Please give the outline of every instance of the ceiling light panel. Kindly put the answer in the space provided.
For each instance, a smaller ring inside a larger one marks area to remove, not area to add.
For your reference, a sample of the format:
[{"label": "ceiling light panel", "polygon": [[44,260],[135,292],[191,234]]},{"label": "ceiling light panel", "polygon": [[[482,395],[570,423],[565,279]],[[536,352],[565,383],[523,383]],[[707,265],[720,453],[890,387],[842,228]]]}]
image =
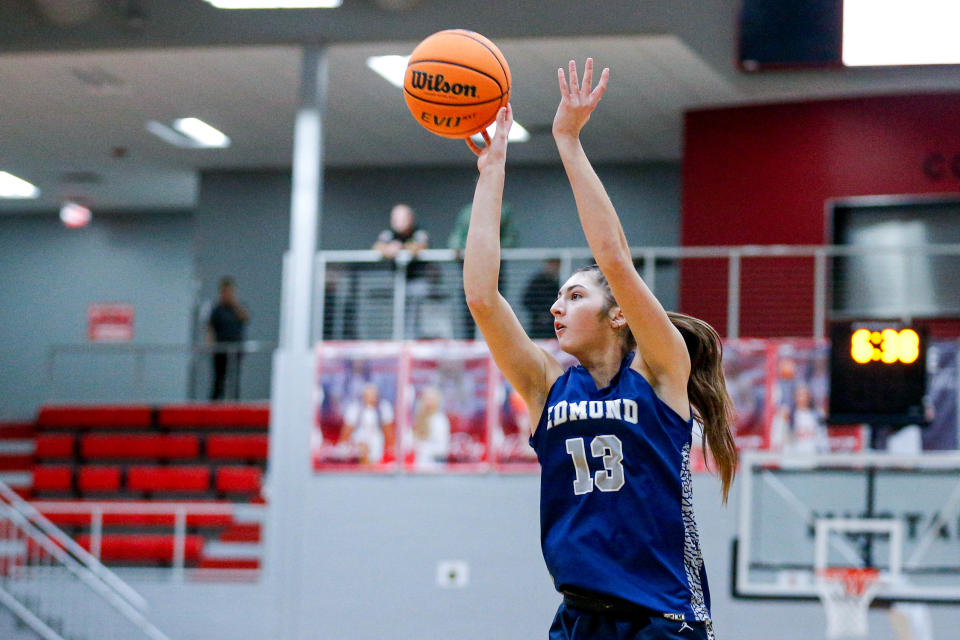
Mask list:
[{"label": "ceiling light panel", "polygon": [[14,175],[4,171],[0,171],[0,198],[17,199],[34,199],[40,196],[40,190],[34,185]]},{"label": "ceiling light panel", "polygon": [[406,69],[410,56],[396,55],[369,56],[366,61],[367,66],[397,88],[402,88],[404,81]]},{"label": "ceiling light panel", "polygon": [[173,123],[173,128],[180,133],[195,141],[198,146],[208,148],[224,148],[229,147],[231,142],[229,137],[214,127],[199,119],[194,117],[175,119]]}]

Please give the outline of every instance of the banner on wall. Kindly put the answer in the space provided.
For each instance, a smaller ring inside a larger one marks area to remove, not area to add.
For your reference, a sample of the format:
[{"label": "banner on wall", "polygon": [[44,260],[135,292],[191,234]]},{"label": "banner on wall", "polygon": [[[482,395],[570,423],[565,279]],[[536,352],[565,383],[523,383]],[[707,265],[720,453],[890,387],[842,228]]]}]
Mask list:
[{"label": "banner on wall", "polygon": [[[494,462],[500,471],[509,472],[539,472],[539,465],[535,452],[529,443],[532,426],[530,413],[523,399],[498,369],[494,366],[494,390],[496,419],[494,423],[491,441]],[[579,363],[576,359],[560,349],[556,340],[534,340],[536,344],[555,357],[564,370]]]},{"label": "banner on wall", "polygon": [[402,458],[405,469],[412,472],[477,471],[486,469],[490,462],[489,433],[492,427],[491,403],[493,390],[491,383],[493,364],[484,342],[439,340],[409,343],[405,355],[408,381],[405,386],[410,396],[401,413],[400,424]]},{"label": "banner on wall", "polygon": [[89,305],[87,314],[88,326],[87,337],[91,342],[127,342],[132,341],[134,333],[134,305],[125,303],[95,303]]},{"label": "banner on wall", "polygon": [[401,342],[363,342],[323,343],[316,348],[315,415],[310,446],[313,468],[318,471],[348,471],[387,472],[395,469],[397,461],[396,444],[398,403],[402,409],[403,399]]},{"label": "banner on wall", "polygon": [[927,424],[921,428],[900,429],[884,428],[877,434],[876,445],[878,449],[906,451],[914,453],[918,450],[926,451],[953,450],[958,449],[958,430],[960,426],[958,419],[958,362],[959,343],[955,340],[936,340],[930,342],[927,352],[927,393],[925,404]]},{"label": "banner on wall", "polygon": [[[770,449],[771,384],[769,376],[775,352],[771,348],[771,341],[760,339],[733,339],[723,342],[723,369],[728,391],[734,404],[736,415],[734,427],[734,440],[739,451],[753,451]],[[695,424],[690,458],[691,470],[695,472],[704,472],[715,467],[702,447],[702,431],[699,424]]]},{"label": "banner on wall", "polygon": [[829,403],[829,344],[828,340],[802,339],[769,340],[773,356],[768,378],[771,384],[771,402],[768,418],[770,436],[769,449],[792,454],[845,453],[861,451],[865,446],[865,425],[826,426]]},{"label": "banner on wall", "polygon": [[[493,468],[501,472],[536,473],[539,467],[529,441],[532,420],[523,400],[498,371],[484,342],[439,340],[412,342],[326,342],[316,348],[315,421],[310,448],[314,469],[321,472],[389,472],[401,470],[411,473],[479,472]],[[736,409],[735,438],[739,449],[781,451],[800,455],[831,452],[855,452],[865,449],[865,426],[826,427],[829,381],[827,340],[808,339],[741,339],[724,342],[724,373]],[[924,449],[957,449],[958,441],[958,341],[932,342],[928,356],[931,424],[922,431]],[[710,469],[700,445],[701,433],[695,424],[690,468],[700,472]],[[536,341],[566,368],[577,363],[552,340]]]}]

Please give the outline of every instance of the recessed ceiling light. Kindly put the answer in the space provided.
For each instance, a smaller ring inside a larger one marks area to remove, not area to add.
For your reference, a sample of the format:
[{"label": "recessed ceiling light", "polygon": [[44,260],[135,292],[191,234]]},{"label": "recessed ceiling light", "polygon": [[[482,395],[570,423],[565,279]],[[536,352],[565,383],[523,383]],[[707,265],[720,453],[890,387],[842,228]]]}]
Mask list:
[{"label": "recessed ceiling light", "polygon": [[369,56],[366,61],[367,66],[393,85],[399,88],[403,88],[405,73],[408,62],[410,56],[396,55]]},{"label": "recessed ceiling light", "polygon": [[178,119],[173,121],[173,128],[181,133],[194,140],[201,146],[211,148],[222,148],[229,147],[231,142],[229,137],[217,129],[198,118],[189,117]]},{"label": "recessed ceiling light", "polygon": [[285,9],[336,8],[342,5],[342,0],[204,0],[213,6],[220,9]]},{"label": "recessed ceiling light", "polygon": [[183,148],[225,148],[230,146],[231,142],[230,138],[212,126],[196,118],[182,118],[174,121],[171,126],[155,121],[149,121],[146,126],[147,130],[168,143]]},{"label": "recessed ceiling light", "polygon": [[[527,142],[530,138],[530,134],[524,127],[515,121],[514,121],[508,135],[508,142]],[[496,123],[492,123],[486,130],[487,134],[492,138],[496,130]],[[479,133],[470,137],[478,144],[484,141],[482,137]]]},{"label": "recessed ceiling light", "polygon": [[40,196],[40,190],[34,185],[5,171],[0,171],[0,198],[19,199],[34,199]]}]

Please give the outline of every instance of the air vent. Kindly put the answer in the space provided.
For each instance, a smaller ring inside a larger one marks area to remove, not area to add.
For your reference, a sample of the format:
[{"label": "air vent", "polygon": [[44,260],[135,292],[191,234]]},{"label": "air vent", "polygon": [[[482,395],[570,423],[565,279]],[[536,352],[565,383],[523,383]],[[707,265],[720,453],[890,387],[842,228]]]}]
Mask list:
[{"label": "air vent", "polygon": [[60,174],[60,181],[62,184],[81,185],[87,185],[100,184],[103,180],[102,176],[94,172],[86,171],[71,171]]}]

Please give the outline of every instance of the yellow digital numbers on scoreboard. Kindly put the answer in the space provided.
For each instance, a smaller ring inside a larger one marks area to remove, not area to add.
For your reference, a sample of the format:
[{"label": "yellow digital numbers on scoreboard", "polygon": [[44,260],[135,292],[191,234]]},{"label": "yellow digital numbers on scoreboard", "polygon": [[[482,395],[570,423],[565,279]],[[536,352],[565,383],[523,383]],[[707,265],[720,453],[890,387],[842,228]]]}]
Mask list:
[{"label": "yellow digital numbers on scoreboard", "polygon": [[887,328],[880,330],[858,329],[851,334],[850,345],[851,358],[860,365],[878,361],[887,364],[899,362],[910,365],[916,361],[920,353],[920,338],[917,332],[912,329],[897,330],[892,328]]}]

